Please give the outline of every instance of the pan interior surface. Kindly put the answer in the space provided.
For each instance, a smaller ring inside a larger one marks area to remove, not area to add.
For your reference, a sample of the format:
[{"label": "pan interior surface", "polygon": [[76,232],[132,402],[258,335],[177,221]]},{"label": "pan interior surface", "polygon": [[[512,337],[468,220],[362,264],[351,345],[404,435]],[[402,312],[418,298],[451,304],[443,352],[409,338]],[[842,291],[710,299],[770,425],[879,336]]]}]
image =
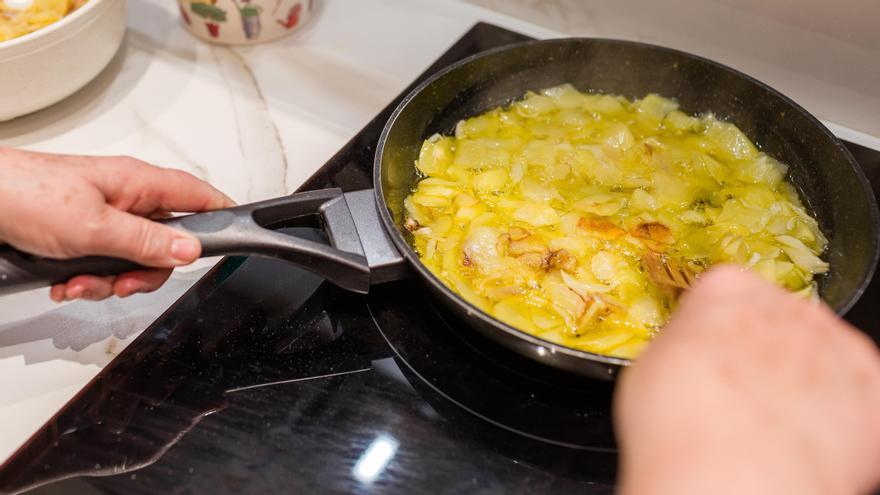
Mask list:
[{"label": "pan interior surface", "polygon": [[[403,200],[412,190],[418,178],[414,165],[423,140],[435,133],[450,134],[458,121],[504,105],[532,91],[567,83],[582,91],[618,94],[631,99],[654,93],[677,100],[686,114],[712,114],[739,127],[764,152],[790,166],[788,178],[800,192],[801,199],[830,241],[823,258],[830,263],[830,272],[818,278],[819,294],[834,310],[843,313],[854,303],[872,276],[877,254],[878,209],[865,177],[848,151],[810,114],[774,90],[745,75],[705,59],[672,50],[638,43],[596,39],[567,39],[523,43],[485,53],[457,63],[417,88],[398,108],[387,125],[376,156],[375,183],[385,206],[379,209],[391,230],[398,230],[394,241],[420,274],[434,284],[441,284],[420,262],[409,244],[409,232],[405,230]],[[479,311],[450,292],[444,290],[468,315]]]}]

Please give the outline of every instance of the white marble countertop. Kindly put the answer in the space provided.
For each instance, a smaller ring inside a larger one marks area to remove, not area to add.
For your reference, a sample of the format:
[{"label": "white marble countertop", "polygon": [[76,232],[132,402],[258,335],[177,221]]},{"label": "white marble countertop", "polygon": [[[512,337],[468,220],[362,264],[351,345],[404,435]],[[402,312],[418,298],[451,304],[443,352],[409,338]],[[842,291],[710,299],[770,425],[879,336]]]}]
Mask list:
[{"label": "white marble countertop", "polygon": [[[455,0],[326,0],[318,15],[298,34],[281,42],[236,49],[205,44],[188,35],[180,26],[175,3],[167,0],[129,0],[129,29],[125,45],[106,71],[86,88],[60,104],[33,115],[0,125],[0,144],[52,152],[132,155],[157,164],[184,169],[213,183],[240,203],[260,200],[292,192],[467,29],[480,19],[541,38],[560,36],[558,32]],[[4,460],[217,260],[203,260],[192,267],[176,271],[169,283],[155,293],[99,303],[78,302],[56,305],[50,302],[45,289],[0,298],[0,424],[0,463]],[[841,136],[868,144],[880,143],[876,138],[838,125],[833,128]],[[530,20],[553,25],[554,10],[543,16],[530,16]],[[640,39],[640,32],[634,31],[623,37]]]}]

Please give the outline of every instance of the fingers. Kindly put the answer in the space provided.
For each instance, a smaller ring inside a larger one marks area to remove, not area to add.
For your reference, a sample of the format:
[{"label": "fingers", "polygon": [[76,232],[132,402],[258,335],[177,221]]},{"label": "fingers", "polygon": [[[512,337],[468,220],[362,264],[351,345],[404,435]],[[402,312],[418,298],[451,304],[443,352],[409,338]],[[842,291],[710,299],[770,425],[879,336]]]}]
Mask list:
[{"label": "fingers", "polygon": [[173,212],[189,212],[202,211],[234,206],[234,202],[227,196],[206,182],[186,172],[153,166],[132,158],[121,157],[117,158],[105,158],[93,166],[87,168],[86,172],[91,181],[102,190],[110,204],[117,208],[138,214],[145,215],[158,210]]},{"label": "fingers", "polygon": [[85,275],[74,277],[66,283],[53,285],[50,291],[50,298],[56,302],[80,299],[94,301],[102,300],[112,296],[125,297],[138,293],[145,293],[154,291],[161,287],[172,273],[172,269],[156,269],[130,272],[114,277],[100,277]]},{"label": "fingers", "polygon": [[155,291],[166,282],[172,273],[172,269],[158,269],[154,270],[144,270],[131,272],[118,276],[113,286],[113,293],[119,297],[126,297],[136,293],[143,293]]},{"label": "fingers", "polygon": [[50,299],[55,302],[62,302],[65,300],[66,284],[56,284],[51,287],[50,292]]},{"label": "fingers", "polygon": [[81,299],[94,301],[104,299],[113,294],[113,287],[114,277],[99,277],[87,275],[82,275],[71,278],[67,283],[54,286],[50,292],[52,299],[58,301]]},{"label": "fingers", "polygon": [[155,267],[171,267],[189,264],[201,255],[201,246],[198,240],[190,234],[108,206],[87,228],[89,232],[84,241],[86,245],[83,251],[93,254],[124,258],[146,266]]},{"label": "fingers", "polygon": [[[781,288],[740,267],[729,265],[721,265],[710,269],[701,277],[691,290],[684,294],[677,310],[660,335],[676,334],[686,328],[689,333],[707,333],[715,335],[723,328],[738,333],[749,331],[754,327],[746,322],[786,320],[790,314],[813,315],[828,311],[821,306],[794,297]],[[739,330],[734,321],[745,327]]]},{"label": "fingers", "polygon": [[699,278],[692,291],[685,295],[685,298],[692,297],[700,297],[704,299],[719,299],[738,302],[742,300],[750,301],[761,295],[781,295],[785,292],[754,274],[741,267],[732,265],[719,265],[712,268]]}]

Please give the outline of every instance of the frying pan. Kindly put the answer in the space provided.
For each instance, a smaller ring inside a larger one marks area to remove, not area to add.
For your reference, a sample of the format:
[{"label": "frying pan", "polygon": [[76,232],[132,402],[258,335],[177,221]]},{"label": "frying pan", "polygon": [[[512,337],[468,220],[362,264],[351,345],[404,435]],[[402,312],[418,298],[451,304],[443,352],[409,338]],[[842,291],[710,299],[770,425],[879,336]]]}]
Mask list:
[{"label": "frying pan", "polygon": [[[525,42],[481,53],[449,66],[413,90],[393,112],[382,133],[375,156],[373,190],[344,193],[337,189],[314,191],[218,211],[189,215],[164,221],[174,227],[190,231],[203,242],[203,256],[238,254],[272,257],[295,263],[346,289],[366,294],[370,285],[398,279],[413,271],[436,297],[450,307],[469,326],[502,345],[555,368],[591,377],[610,378],[631,361],[564,347],[517,330],[479,310],[450,290],[421,264],[405,228],[403,201],[419,179],[414,164],[423,140],[435,133],[451,133],[457,121],[509,103],[529,91],[571,82],[579,90],[611,93],[637,99],[651,92],[676,99],[688,114],[711,113],[736,125],[765,152],[790,166],[789,180],[796,186],[804,203],[830,241],[825,256],[831,270],[818,279],[819,294],[828,305],[842,315],[857,301],[873,275],[878,255],[878,211],[869,184],[852,156],[818,120],[788,98],[753,78],[712,61],[678,51],[635,42],[598,39],[563,39]],[[0,294],[60,282],[80,273],[107,275],[142,268],[121,260],[93,257],[62,261],[36,258],[7,247],[0,250]],[[272,231],[271,226],[310,214],[318,217],[329,242],[324,244]]]}]

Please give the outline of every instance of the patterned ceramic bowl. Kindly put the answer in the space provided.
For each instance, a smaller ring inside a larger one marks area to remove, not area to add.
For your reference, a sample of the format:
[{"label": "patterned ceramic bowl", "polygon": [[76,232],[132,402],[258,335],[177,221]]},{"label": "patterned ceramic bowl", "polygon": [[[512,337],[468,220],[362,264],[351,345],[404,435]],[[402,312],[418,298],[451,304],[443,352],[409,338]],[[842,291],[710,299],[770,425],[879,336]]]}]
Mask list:
[{"label": "patterned ceramic bowl", "polygon": [[222,44],[252,44],[278,39],[291,33],[301,26],[315,11],[317,0],[178,0],[182,17],[187,29],[196,36],[207,41]]}]

